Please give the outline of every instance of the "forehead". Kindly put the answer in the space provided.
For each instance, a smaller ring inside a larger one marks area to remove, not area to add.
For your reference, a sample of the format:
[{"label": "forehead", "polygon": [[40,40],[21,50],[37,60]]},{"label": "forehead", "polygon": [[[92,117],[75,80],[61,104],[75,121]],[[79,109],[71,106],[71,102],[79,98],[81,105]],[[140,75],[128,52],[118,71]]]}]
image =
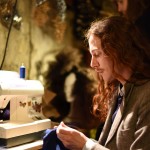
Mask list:
[{"label": "forehead", "polygon": [[101,49],[101,39],[93,34],[91,36],[90,34],[89,41],[89,50],[92,51],[94,49]]}]

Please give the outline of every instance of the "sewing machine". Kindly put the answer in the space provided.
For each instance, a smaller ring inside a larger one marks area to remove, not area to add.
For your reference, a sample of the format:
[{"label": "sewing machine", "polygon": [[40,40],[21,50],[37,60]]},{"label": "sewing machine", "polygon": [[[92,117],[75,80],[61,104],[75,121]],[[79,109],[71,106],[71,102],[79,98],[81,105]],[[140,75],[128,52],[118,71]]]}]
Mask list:
[{"label": "sewing machine", "polygon": [[10,147],[18,145],[37,140],[42,139],[42,135],[45,130],[45,129],[50,128],[51,125],[51,121],[43,116],[42,111],[42,96],[44,92],[44,89],[41,83],[37,80],[30,80],[20,79],[18,74],[17,72],[5,71],[0,71],[0,109],[1,113],[9,104],[10,106],[10,113],[9,120],[0,120],[0,147]]}]

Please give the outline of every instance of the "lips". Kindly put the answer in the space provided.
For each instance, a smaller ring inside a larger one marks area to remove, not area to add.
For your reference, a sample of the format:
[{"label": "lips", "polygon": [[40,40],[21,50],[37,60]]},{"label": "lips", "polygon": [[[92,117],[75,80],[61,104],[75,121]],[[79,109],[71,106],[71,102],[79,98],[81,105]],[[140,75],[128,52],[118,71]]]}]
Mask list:
[{"label": "lips", "polygon": [[99,73],[103,73],[104,71],[104,69],[99,69],[95,68],[95,71]]}]

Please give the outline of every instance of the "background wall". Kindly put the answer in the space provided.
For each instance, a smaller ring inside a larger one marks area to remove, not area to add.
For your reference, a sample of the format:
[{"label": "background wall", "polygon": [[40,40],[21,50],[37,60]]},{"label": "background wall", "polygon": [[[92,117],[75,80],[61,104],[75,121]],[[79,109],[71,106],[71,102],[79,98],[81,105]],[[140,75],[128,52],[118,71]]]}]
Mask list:
[{"label": "background wall", "polygon": [[[19,13],[22,17],[22,22],[21,27],[19,30],[13,27],[12,26],[11,32],[9,37],[8,46],[6,52],[6,54],[3,65],[1,69],[4,70],[17,71],[17,73],[22,62],[27,66],[27,69],[30,65],[30,51],[31,53],[30,40],[31,42],[30,33],[31,28],[30,25],[30,5],[29,1],[18,1],[17,5],[17,9]],[[0,62],[1,64],[4,56],[4,51],[8,34],[8,27],[7,29],[4,25],[0,24]],[[4,8],[5,10],[5,7]]]},{"label": "background wall", "polygon": [[[80,2],[76,0],[76,6],[82,6],[82,3],[87,4],[83,8],[87,7],[89,10],[85,9],[79,10],[78,7],[75,8],[74,5],[75,1],[71,0],[66,0],[66,8],[64,8],[64,15],[62,20],[56,19],[59,15],[58,12],[63,13],[59,10],[63,8],[56,8],[56,4],[52,2],[49,4],[51,5],[50,12],[51,16],[41,16],[37,14],[38,10],[36,10],[36,16],[34,10],[37,9],[35,3],[37,2],[33,0],[28,0],[24,1],[18,0],[17,3],[17,10],[19,14],[22,18],[20,29],[16,29],[15,27],[12,27],[8,43],[5,59],[3,65],[1,69],[4,70],[17,71],[18,73],[19,68],[22,63],[26,66],[27,72],[27,79],[38,79],[43,80],[40,75],[47,70],[47,61],[54,59],[54,55],[59,51],[60,51],[65,47],[71,46],[72,47],[77,47],[81,45],[78,37],[76,38],[75,34],[79,34],[74,32],[80,24],[79,25],[75,22],[74,18],[80,16],[81,13],[87,17],[86,20],[90,21],[93,19],[87,19],[92,15],[85,15],[88,10],[90,13],[90,9],[88,5],[88,1]],[[0,63],[2,63],[6,41],[8,33],[8,29],[0,23],[0,32],[1,30],[0,39]],[[109,0],[105,0],[103,3],[103,8],[99,8],[102,2],[98,0],[93,3],[98,7],[93,8],[91,4],[91,12],[97,11],[99,15],[102,11],[102,9],[106,13],[112,13],[113,11],[111,7],[112,6]],[[47,19],[52,20],[50,25],[43,22],[44,26],[40,25],[40,21],[48,18],[45,17],[50,17]],[[47,28],[47,30],[43,30],[43,28]],[[61,5],[60,1],[57,2]],[[42,13],[39,11],[40,15]],[[13,2],[16,0],[12,0]],[[45,10],[45,8],[42,9]]]}]

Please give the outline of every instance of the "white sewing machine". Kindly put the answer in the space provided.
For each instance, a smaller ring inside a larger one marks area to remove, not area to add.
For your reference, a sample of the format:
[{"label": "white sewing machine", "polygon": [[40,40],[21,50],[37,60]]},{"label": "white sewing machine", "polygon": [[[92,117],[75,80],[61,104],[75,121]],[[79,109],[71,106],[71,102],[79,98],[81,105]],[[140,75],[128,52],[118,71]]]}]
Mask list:
[{"label": "white sewing machine", "polygon": [[3,110],[9,103],[10,101],[10,119],[5,121],[1,120],[0,121],[0,147],[10,147],[37,140],[42,139],[42,133],[43,133],[45,129],[50,128],[51,124],[50,120],[45,118],[42,113],[42,96],[44,92],[44,89],[41,83],[37,80],[28,80],[20,79],[18,73],[9,71],[0,71],[0,111],[4,111]]}]

